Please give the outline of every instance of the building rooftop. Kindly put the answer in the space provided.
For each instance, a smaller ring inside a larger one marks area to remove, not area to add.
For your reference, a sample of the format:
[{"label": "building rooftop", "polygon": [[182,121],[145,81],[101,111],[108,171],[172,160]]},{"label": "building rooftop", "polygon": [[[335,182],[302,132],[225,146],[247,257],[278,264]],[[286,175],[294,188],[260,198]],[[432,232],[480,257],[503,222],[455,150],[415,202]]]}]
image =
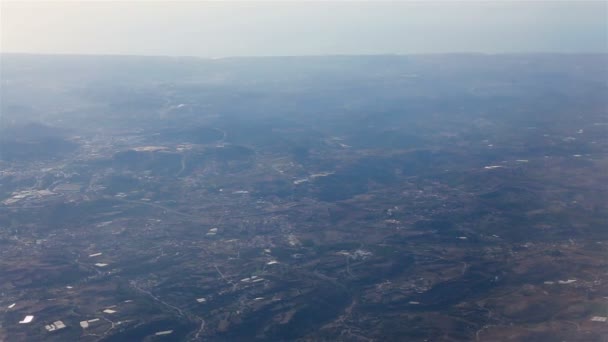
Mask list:
[{"label": "building rooftop", "polygon": [[26,315],[22,321],[19,321],[20,324],[26,324],[32,322],[32,321],[34,317],[33,315],[27,315],[27,317]]}]

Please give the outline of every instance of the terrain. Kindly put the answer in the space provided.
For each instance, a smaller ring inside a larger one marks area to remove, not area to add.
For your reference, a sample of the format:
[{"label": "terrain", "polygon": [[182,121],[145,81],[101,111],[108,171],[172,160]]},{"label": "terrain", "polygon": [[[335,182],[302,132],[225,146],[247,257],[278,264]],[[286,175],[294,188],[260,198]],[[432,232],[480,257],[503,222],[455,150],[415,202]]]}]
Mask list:
[{"label": "terrain", "polygon": [[[608,333],[608,67],[607,55],[448,55],[288,57],[210,59],[124,56],[56,56],[5,54],[1,56],[0,171],[0,341],[532,341],[606,341]],[[59,320],[66,328],[44,328]],[[30,323],[18,323],[30,314]]]}]

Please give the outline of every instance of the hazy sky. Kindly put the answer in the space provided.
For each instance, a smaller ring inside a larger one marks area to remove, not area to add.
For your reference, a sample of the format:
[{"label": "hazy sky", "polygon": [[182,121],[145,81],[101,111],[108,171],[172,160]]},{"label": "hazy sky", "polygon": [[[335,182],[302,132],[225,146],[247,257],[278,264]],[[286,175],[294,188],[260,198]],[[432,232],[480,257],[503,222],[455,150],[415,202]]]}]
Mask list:
[{"label": "hazy sky", "polygon": [[251,1],[243,2],[148,2],[138,1],[94,2],[90,1],[68,2],[11,2],[0,0],[1,20],[0,50],[6,52],[113,54],[205,56],[356,54],[464,52],[608,52],[608,3],[604,1],[589,2],[581,1],[488,1],[471,2],[457,1],[435,2],[296,2],[292,1],[266,2]]}]

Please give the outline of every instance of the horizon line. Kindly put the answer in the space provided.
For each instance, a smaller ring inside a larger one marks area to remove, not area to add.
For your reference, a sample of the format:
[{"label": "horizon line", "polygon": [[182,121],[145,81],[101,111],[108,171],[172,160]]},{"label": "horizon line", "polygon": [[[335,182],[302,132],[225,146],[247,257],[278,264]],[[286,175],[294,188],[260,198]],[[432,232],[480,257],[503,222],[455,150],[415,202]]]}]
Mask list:
[{"label": "horizon line", "polygon": [[458,55],[493,56],[513,56],[536,55],[565,55],[569,56],[584,55],[608,55],[608,51],[583,51],[575,52],[553,51],[498,52],[461,51],[447,52],[423,52],[401,53],[361,53],[357,54],[347,53],[318,54],[284,55],[239,55],[217,56],[176,55],[154,55],[119,53],[85,53],[63,52],[30,52],[10,51],[4,52],[0,51],[0,55],[17,55],[40,56],[67,57],[115,57],[138,58],[176,58],[210,60],[232,59],[245,58],[308,58],[331,57],[397,57],[420,56],[435,56]]}]

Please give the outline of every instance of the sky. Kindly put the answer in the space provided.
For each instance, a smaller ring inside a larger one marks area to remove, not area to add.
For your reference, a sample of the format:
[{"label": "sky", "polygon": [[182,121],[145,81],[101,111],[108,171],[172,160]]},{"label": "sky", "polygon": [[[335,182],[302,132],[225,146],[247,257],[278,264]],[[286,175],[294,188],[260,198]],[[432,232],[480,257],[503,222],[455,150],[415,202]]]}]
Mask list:
[{"label": "sky", "polygon": [[208,57],[298,55],[449,53],[458,52],[503,53],[550,52],[608,52],[608,1],[435,1],[415,2],[283,1],[271,2],[249,1],[242,2],[146,1],[109,1],[33,2],[0,0],[0,52],[191,56]]}]

